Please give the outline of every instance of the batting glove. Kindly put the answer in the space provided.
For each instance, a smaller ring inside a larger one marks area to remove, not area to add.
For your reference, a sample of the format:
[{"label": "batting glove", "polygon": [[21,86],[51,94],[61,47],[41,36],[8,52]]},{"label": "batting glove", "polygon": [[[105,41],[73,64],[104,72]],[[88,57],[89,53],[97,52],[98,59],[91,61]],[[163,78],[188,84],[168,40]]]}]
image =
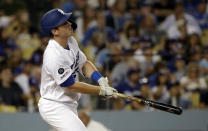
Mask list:
[{"label": "batting glove", "polygon": [[99,95],[109,98],[113,98],[111,97],[115,98],[118,96],[115,94],[117,91],[117,90],[111,87],[107,86],[108,87],[102,86],[101,87],[99,94]]},{"label": "batting glove", "polygon": [[99,85],[102,87],[109,87],[108,80],[108,78],[106,77],[101,77],[98,81]]}]

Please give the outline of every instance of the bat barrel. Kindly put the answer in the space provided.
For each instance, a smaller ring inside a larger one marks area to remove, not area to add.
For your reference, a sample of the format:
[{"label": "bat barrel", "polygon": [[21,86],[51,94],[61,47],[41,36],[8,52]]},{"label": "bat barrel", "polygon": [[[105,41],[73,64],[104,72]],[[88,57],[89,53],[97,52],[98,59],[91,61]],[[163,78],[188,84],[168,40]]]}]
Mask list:
[{"label": "bat barrel", "polygon": [[170,105],[162,103],[161,103],[154,101],[153,101],[142,99],[142,103],[151,107],[164,111],[176,114],[178,115],[182,114],[183,111],[181,107],[177,107]]},{"label": "bat barrel", "polygon": [[135,101],[139,103],[142,103],[143,104],[154,108],[157,109],[171,113],[179,115],[182,114],[183,111],[181,107],[177,107],[170,105],[162,103],[161,103],[154,101],[149,100],[141,98],[131,97],[133,96],[128,96],[124,94],[118,93],[116,93],[116,95],[122,98],[125,98],[130,100]]}]

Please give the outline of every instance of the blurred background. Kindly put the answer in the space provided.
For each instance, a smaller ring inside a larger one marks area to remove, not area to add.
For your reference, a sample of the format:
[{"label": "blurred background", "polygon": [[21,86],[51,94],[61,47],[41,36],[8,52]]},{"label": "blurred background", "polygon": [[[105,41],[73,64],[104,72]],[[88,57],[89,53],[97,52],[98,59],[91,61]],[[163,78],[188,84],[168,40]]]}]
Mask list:
[{"label": "blurred background", "polygon": [[[188,112],[206,110],[199,115],[207,114],[208,104],[208,7],[207,0],[42,0],[37,2],[36,0],[0,0],[0,112],[5,113],[19,113],[38,112],[37,104],[40,97],[39,89],[40,85],[41,69],[43,53],[50,38],[40,31],[40,20],[43,14],[54,8],[60,8],[65,12],[73,12],[73,18],[76,22],[78,27],[74,34],[78,42],[80,47],[90,61],[92,61],[103,75],[108,77],[111,85],[121,93],[131,96],[140,97],[181,107]],[[83,95],[79,102],[80,118],[90,118],[92,112],[100,111],[113,113],[111,112],[126,112],[151,112],[156,110],[137,103],[121,99],[104,100],[98,96]],[[97,84],[92,81],[83,77],[80,74],[80,80],[93,84]],[[206,118],[206,128],[208,131],[208,118]]]}]

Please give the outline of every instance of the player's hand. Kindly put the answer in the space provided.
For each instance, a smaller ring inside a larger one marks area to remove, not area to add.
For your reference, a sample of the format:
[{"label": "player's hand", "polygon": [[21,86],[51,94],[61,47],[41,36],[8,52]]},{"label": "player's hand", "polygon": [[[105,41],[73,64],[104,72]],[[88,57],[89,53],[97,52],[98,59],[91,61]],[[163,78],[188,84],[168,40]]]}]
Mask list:
[{"label": "player's hand", "polygon": [[101,86],[101,88],[99,94],[99,95],[109,98],[113,98],[111,97],[116,98],[117,98],[117,95],[115,94],[117,91],[117,90],[111,87],[107,86]]},{"label": "player's hand", "polygon": [[102,87],[109,87],[108,80],[108,78],[106,77],[101,77],[98,81],[99,85]]}]

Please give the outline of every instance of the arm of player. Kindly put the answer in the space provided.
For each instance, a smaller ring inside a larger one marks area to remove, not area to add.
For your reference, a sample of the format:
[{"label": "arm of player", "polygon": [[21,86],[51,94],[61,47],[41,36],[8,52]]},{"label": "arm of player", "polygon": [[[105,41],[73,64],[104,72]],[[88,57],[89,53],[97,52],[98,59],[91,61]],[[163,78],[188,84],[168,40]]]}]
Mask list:
[{"label": "arm of player", "polygon": [[98,86],[91,85],[86,83],[80,82],[75,82],[74,84],[68,87],[71,91],[82,93],[87,94],[99,94],[100,90],[100,87]]},{"label": "arm of player", "polygon": [[99,73],[97,69],[94,65],[94,64],[87,60],[83,66],[82,69],[83,72],[86,77],[90,78],[95,81],[98,82],[101,87],[109,87],[108,81],[107,77],[105,78]]},{"label": "arm of player", "polygon": [[114,97],[117,95],[113,94],[117,91],[114,88],[110,87],[104,87],[96,86],[81,82],[75,82],[74,84],[68,87],[71,91],[82,93],[87,94],[98,94],[102,96]]},{"label": "arm of player", "polygon": [[[114,93],[114,92],[118,92],[113,88],[108,85],[108,84],[104,86],[96,86],[81,82],[75,82],[75,81],[73,77],[74,76],[70,76],[65,82],[60,85],[63,87],[67,87],[72,91],[88,94],[98,94],[102,96],[110,96],[116,97]],[[82,68],[82,73],[83,71],[84,75],[92,79],[93,80],[98,82],[104,78],[97,70],[95,66],[89,61],[86,61]]]},{"label": "arm of player", "polygon": [[94,71],[97,71],[97,69],[93,64],[93,63],[88,60],[84,63],[84,64],[82,68],[82,71],[85,76],[89,78],[90,78]]}]

